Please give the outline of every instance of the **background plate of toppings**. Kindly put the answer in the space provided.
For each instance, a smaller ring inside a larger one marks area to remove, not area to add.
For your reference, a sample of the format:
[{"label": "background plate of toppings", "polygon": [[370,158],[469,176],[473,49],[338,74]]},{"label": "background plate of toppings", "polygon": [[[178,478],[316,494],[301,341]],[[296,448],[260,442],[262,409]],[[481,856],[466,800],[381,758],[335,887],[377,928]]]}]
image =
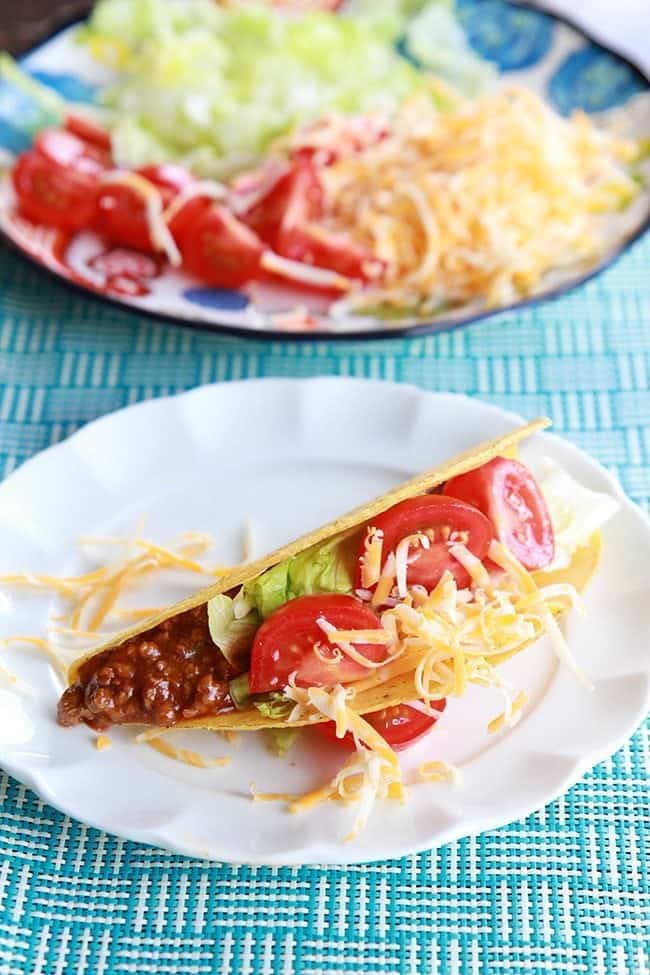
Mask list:
[{"label": "background plate of toppings", "polygon": [[[297,794],[313,788],[341,764],[339,749],[308,730],[284,759],[270,753],[262,736],[241,734],[236,741],[210,732],[178,732],[165,736],[165,754],[136,739],[137,728],[113,728],[100,737],[85,726],[65,729],[56,724],[56,703],[62,687],[54,662],[83,652],[85,636],[71,626],[70,613],[93,588],[102,565],[129,585],[104,587],[101,594],[107,627],[115,629],[209,581],[197,567],[233,563],[265,552],[418,472],[518,425],[520,418],[475,400],[390,384],[336,379],[302,381],[267,380],[202,387],[182,395],[146,402],[104,417],[24,465],[0,485],[3,593],[0,763],[45,800],[81,820],[118,835],[207,859],[274,864],[356,862],[402,855],[505,824],[554,799],[594,763],[612,753],[633,730],[647,709],[650,681],[647,653],[650,547],[649,523],[602,468],[573,446],[549,434],[538,434],[522,448],[521,459],[535,470],[548,457],[586,487],[618,501],[618,511],[604,527],[602,563],[586,594],[586,615],[571,614],[565,632],[576,659],[594,683],[590,693],[563,667],[544,640],[503,665],[503,676],[529,699],[524,713],[514,728],[493,721],[504,709],[497,689],[472,688],[462,698],[451,698],[431,733],[402,754],[409,795],[405,805],[377,803],[364,831],[351,843],[341,842],[350,830],[351,809],[333,802],[305,814],[291,815],[282,802],[253,803],[251,791]],[[460,770],[460,782],[413,782],[413,773],[426,762],[445,762]],[[16,637],[34,635],[58,649],[54,660]],[[9,579],[24,570],[35,573],[25,586]],[[51,593],[51,575],[64,578],[55,597]]]},{"label": "background plate of toppings", "polygon": [[650,85],[641,71],[561,18],[504,0],[425,0],[415,3],[353,0],[340,4],[278,5],[191,3],[101,0],[89,21],[57,34],[16,64],[4,56],[0,73],[0,137],[4,166],[0,187],[0,232],[25,255],[71,285],[145,313],[193,325],[255,335],[378,337],[455,327],[502,310],[561,293],[601,270],[646,229],[650,208]]}]

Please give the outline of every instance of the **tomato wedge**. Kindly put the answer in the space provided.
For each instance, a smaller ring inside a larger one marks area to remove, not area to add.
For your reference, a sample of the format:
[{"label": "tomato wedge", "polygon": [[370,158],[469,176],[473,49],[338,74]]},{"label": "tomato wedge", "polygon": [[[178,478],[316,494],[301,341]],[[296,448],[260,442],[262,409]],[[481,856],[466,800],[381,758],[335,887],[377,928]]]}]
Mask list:
[{"label": "tomato wedge", "polygon": [[221,205],[212,204],[207,208],[195,208],[195,219],[187,219],[176,226],[177,242],[183,257],[183,263],[187,270],[205,283],[219,287],[238,287],[258,277],[261,272],[260,263],[264,248],[258,235]]},{"label": "tomato wedge", "polygon": [[97,197],[97,177],[66,166],[55,164],[41,153],[33,149],[20,155],[12,171],[12,181],[18,200],[20,212],[33,223],[52,226],[71,233],[90,226],[95,218]]},{"label": "tomato wedge", "polygon": [[169,229],[179,247],[184,235],[198,220],[198,218],[208,211],[213,201],[207,197],[201,196],[193,196],[182,205],[171,218],[168,223]]},{"label": "tomato wedge", "polygon": [[368,250],[352,241],[345,234],[335,234],[315,225],[315,221],[323,216],[324,208],[323,189],[310,155],[299,155],[288,168],[253,205],[242,218],[276,253],[288,259],[333,271],[348,278],[362,280],[380,275],[382,268],[381,262],[375,261]]},{"label": "tomato wedge", "polygon": [[328,269],[348,278],[363,281],[380,276],[384,266],[382,262],[374,258],[368,250],[353,241],[345,234],[328,232],[318,227],[306,227],[296,227],[281,240],[279,253],[288,258],[318,267]]},{"label": "tomato wedge", "polygon": [[[102,188],[99,194],[98,207],[97,230],[111,242],[123,246],[146,252],[153,252],[154,248],[151,239],[145,204],[140,194],[127,185],[109,184]],[[146,166],[136,170],[137,174],[144,177],[161,192],[163,208],[193,181],[191,174],[181,166],[169,164]]]},{"label": "tomato wedge", "polygon": [[[427,494],[400,502],[374,518],[365,528],[372,526],[383,531],[382,564],[390,553],[395,553],[398,545],[404,538],[422,532],[429,538],[429,548],[410,546],[407,585],[420,585],[430,591],[436,586],[445,571],[451,572],[460,588],[465,587],[471,582],[467,571],[449,552],[449,545],[455,541],[462,542],[481,562],[485,559],[493,534],[489,520],[475,507],[461,500],[436,494]],[[365,530],[360,545],[356,579],[356,588],[362,588],[361,558],[365,554]]]},{"label": "tomato wedge", "polygon": [[321,217],[323,212],[323,191],[314,167],[308,159],[300,159],[290,166],[271,185],[265,194],[258,199],[243,216],[244,222],[250,227],[275,251],[285,257],[299,260],[292,248],[292,239],[294,234],[308,223]]},{"label": "tomato wedge", "polygon": [[87,118],[74,114],[68,114],[64,123],[66,131],[99,148],[110,151],[111,149],[111,138],[109,132],[102,127],[97,123]]},{"label": "tomato wedge", "polygon": [[111,164],[110,153],[105,150],[87,142],[71,132],[61,129],[47,129],[38,134],[34,142],[33,149],[39,153],[50,163],[55,166],[92,176],[99,177]]},{"label": "tomato wedge", "polygon": [[[409,704],[399,704],[362,716],[379,733],[394,750],[399,751],[411,745],[428,733],[437,721],[437,717],[426,713]],[[332,742],[350,748],[354,747],[354,739],[350,731],[342,738],[337,738],[335,723],[327,721],[314,726],[319,733]],[[432,702],[432,707],[440,713],[444,711],[447,699]]]},{"label": "tomato wedge", "polygon": [[[344,655],[336,660],[335,651],[317,622],[321,616],[339,629],[381,629],[379,619],[369,607],[353,596],[341,594],[325,595],[306,595],[290,601],[271,614],[258,630],[252,648],[250,674],[250,692],[257,693],[282,690],[292,672],[296,674],[296,683],[300,686],[320,686],[353,681],[369,674],[368,668]],[[355,644],[355,650],[375,663],[386,657],[386,646],[374,644]],[[320,655],[313,651],[316,646]]]},{"label": "tomato wedge", "polygon": [[444,492],[478,507],[489,519],[499,539],[528,570],[542,569],[553,561],[555,553],[554,531],[549,511],[540,489],[528,468],[518,461],[503,457],[498,457],[479,468],[452,479],[445,485]]}]

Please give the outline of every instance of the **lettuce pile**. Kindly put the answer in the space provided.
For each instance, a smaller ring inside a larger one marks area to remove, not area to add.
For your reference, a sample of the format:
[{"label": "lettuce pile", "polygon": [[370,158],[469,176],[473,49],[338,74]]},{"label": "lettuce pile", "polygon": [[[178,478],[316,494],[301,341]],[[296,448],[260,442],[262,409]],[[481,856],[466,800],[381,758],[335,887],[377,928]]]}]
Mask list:
[{"label": "lettuce pile", "polygon": [[391,112],[410,95],[429,90],[434,101],[442,96],[414,61],[471,95],[490,79],[492,70],[469,51],[449,0],[353,0],[339,13],[317,12],[291,17],[268,5],[245,3],[220,6],[212,0],[100,0],[79,38],[96,58],[115,69],[115,81],[102,92],[102,102],[112,110],[113,149],[118,164],[130,167],[174,161],[186,164],[199,176],[221,178],[256,163],[275,139],[328,112],[350,114],[374,110]]}]

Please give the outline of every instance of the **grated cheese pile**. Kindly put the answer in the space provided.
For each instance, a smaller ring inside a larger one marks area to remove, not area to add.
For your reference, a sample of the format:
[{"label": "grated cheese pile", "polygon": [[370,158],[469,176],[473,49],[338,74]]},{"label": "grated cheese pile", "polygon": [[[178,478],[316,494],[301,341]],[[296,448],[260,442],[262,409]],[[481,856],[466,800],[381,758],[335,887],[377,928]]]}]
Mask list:
[{"label": "grated cheese pile", "polygon": [[[371,725],[351,708],[356,694],[396,677],[413,675],[413,696],[435,715],[434,703],[450,696],[463,696],[468,683],[495,688],[504,696],[505,711],[490,722],[490,733],[515,724],[520,718],[527,699],[524,691],[516,694],[498,673],[493,659],[524,646],[547,633],[560,662],[566,664],[583,683],[589,683],[572,656],[553,614],[581,605],[578,594],[571,584],[554,584],[539,588],[530,573],[497,541],[490,546],[489,557],[503,572],[494,580],[461,542],[450,542],[450,552],[469,572],[473,586],[459,590],[452,574],[447,571],[431,594],[415,585],[399,600],[395,567],[389,573],[394,604],[382,612],[376,640],[387,645],[387,661],[380,666],[353,651],[353,659],[366,665],[370,676],[344,688],[299,688],[291,677],[283,694],[295,703],[288,722],[304,719],[315,721],[322,716],[336,723],[337,737],[353,734],[355,751],[332,781],[301,797],[289,797],[289,810],[299,812],[330,799],[356,804],[357,814],[349,839],[355,837],[364,826],[376,798],[404,800],[404,783],[397,755]],[[318,621],[331,642],[349,657],[355,641],[365,644],[373,631],[337,631]],[[427,762],[417,771],[420,782],[457,782],[457,771],[441,762]],[[367,551],[378,542],[375,535],[368,544]],[[272,797],[256,794],[257,799]]]},{"label": "grated cheese pile", "polygon": [[389,135],[321,170],[328,202],[327,229],[348,233],[386,264],[382,282],[340,302],[354,308],[382,305],[426,311],[478,301],[494,307],[532,292],[549,270],[584,263],[597,257],[603,245],[604,214],[624,207],[637,194],[638,186],[624,168],[640,154],[637,143],[597,128],[582,112],[564,120],[531,91],[513,86],[471,101],[462,101],[449,113],[439,113],[420,97],[405,104],[395,117]]},{"label": "grated cheese pile", "polygon": [[[134,622],[148,617],[159,611],[160,607],[125,608],[119,605],[121,597],[154,574],[170,570],[179,570],[203,576],[218,577],[228,570],[221,566],[207,567],[198,561],[213,545],[213,538],[206,533],[186,532],[168,548],[142,537],[142,529],[139,525],[133,536],[82,537],[79,541],[80,547],[113,551],[114,555],[95,569],[78,576],[57,576],[27,572],[0,575],[0,586],[24,587],[57,593],[68,606],[64,615],[51,616],[47,638],[34,636],[9,636],[0,641],[2,647],[31,646],[42,651],[65,679],[70,658],[76,658],[85,643],[87,649],[109,632],[122,628],[125,622]],[[11,684],[17,680],[6,668],[0,668],[0,674]]]}]

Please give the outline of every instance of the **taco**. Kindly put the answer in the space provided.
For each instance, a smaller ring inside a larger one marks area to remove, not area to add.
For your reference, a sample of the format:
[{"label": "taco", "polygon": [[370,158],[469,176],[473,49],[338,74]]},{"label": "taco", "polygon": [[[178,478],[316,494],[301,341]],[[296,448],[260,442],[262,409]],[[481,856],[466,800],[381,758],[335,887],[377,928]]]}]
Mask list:
[{"label": "taco", "polygon": [[547,634],[560,659],[584,682],[589,683],[569,651],[557,619],[575,606],[597,567],[601,548],[600,523],[612,513],[610,504],[582,503],[589,516],[578,515],[578,506],[589,493],[558,468],[543,480],[550,488],[544,492],[529,469],[517,459],[517,444],[549,423],[542,418],[484,443],[250,564],[233,568],[218,582],[98,647],[74,664],[57,712],[61,725],[85,723],[100,731],[114,724],[145,724],[150,737],[168,729],[197,728],[226,731],[274,729],[281,748],[305,725],[323,726],[322,733],[351,745],[354,754],[327,792],[350,798],[375,783],[375,794],[401,796],[401,778],[394,752],[432,728],[450,696],[461,696],[468,683],[497,687],[505,694],[505,722],[513,720],[522,699],[513,697],[498,670],[503,662]]}]

